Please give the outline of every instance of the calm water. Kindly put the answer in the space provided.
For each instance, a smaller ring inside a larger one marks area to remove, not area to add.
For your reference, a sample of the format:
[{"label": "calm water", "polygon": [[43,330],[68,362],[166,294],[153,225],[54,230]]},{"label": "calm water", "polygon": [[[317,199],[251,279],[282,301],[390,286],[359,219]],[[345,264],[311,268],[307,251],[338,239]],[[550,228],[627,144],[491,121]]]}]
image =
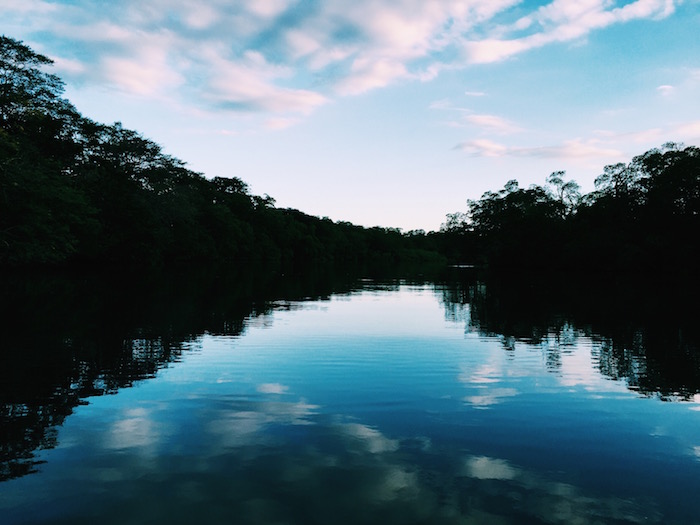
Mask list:
[{"label": "calm water", "polygon": [[[200,299],[190,310],[166,297],[125,297],[105,311],[101,302],[84,306],[89,327],[67,326],[69,304],[27,310],[3,349],[4,376],[0,523],[221,523],[254,524],[373,523],[542,524],[700,524],[700,397],[697,393],[698,349],[679,340],[661,342],[669,355],[660,358],[653,346],[656,332],[632,329],[627,337],[595,332],[595,324],[558,316],[520,326],[512,317],[530,319],[537,308],[520,295],[514,312],[476,283],[465,285],[361,282],[338,293],[316,293],[307,299],[218,303]],[[150,315],[132,313],[145,307]],[[134,302],[131,313],[121,311]]]}]

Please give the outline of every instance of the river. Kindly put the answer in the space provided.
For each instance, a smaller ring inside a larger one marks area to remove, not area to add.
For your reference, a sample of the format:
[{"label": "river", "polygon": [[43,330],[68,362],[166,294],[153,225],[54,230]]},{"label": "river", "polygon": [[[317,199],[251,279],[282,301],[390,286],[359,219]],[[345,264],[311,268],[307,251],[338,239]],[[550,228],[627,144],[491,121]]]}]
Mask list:
[{"label": "river", "polygon": [[244,277],[199,280],[180,277],[172,281],[128,286],[88,278],[15,281],[4,289],[3,310],[0,515],[4,524],[275,523],[603,524],[700,524],[700,359],[696,337],[684,322],[672,323],[663,304],[653,310],[624,295],[577,301],[580,290],[566,291],[570,300],[559,302],[552,295],[563,293],[555,286],[492,284],[476,279],[339,279],[310,283],[288,279],[284,288]]}]

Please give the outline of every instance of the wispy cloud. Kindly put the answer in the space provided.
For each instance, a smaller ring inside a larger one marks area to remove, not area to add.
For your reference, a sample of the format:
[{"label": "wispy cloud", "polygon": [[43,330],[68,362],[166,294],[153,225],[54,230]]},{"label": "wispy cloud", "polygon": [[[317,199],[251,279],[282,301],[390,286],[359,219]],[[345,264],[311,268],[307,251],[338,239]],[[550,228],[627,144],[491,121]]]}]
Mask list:
[{"label": "wispy cloud", "polygon": [[[584,38],[593,31],[605,28],[614,24],[627,22],[636,19],[662,19],[673,13],[678,2],[673,0],[637,0],[621,7],[615,7],[614,3],[607,0],[583,0],[575,2],[567,0],[556,0],[523,17],[510,25],[497,28],[493,33],[493,37],[482,39],[465,39],[464,50],[468,61],[475,63],[485,63],[501,61],[523,52],[553,43],[568,42]],[[518,36],[524,32],[528,33],[524,36]]]},{"label": "wispy cloud", "polygon": [[595,135],[609,144],[624,143],[630,143],[644,147],[652,146],[670,140],[681,142],[693,143],[700,140],[700,120],[688,120],[690,121],[674,122],[662,127],[656,127],[630,132],[618,132],[606,130],[596,130]]},{"label": "wispy cloud", "polygon": [[644,129],[637,131],[594,130],[589,138],[576,138],[552,145],[534,146],[522,146],[504,143],[485,138],[480,138],[464,141],[458,144],[453,148],[474,157],[548,158],[573,160],[616,161],[620,159],[627,159],[641,149],[654,147],[670,140],[681,143],[692,144],[700,141],[700,120],[691,120],[687,121],[671,123],[667,126]]},{"label": "wispy cloud", "polygon": [[464,122],[479,128],[485,131],[500,134],[513,134],[524,130],[511,121],[500,116],[485,114],[471,114],[473,115],[468,115],[463,118]]},{"label": "wispy cloud", "polygon": [[478,139],[460,143],[455,148],[476,157],[521,157],[544,158],[575,159],[590,158],[594,159],[617,158],[623,156],[623,152],[608,146],[599,140],[591,139],[587,140],[577,139],[569,140],[557,145],[527,147],[506,145],[486,139]]},{"label": "wispy cloud", "polygon": [[700,138],[700,120],[699,120],[676,124],[669,130],[669,135],[677,138],[677,140],[689,142],[697,142]]},{"label": "wispy cloud", "polygon": [[59,8],[56,4],[42,0],[4,0],[2,8],[13,14],[28,15],[45,14],[54,12]]}]

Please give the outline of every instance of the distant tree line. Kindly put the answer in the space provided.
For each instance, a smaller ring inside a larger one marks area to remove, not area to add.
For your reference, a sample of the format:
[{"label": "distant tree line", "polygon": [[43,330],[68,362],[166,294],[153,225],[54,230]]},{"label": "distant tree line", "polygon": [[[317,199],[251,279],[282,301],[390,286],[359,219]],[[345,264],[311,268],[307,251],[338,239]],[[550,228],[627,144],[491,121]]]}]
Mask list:
[{"label": "distant tree line", "polygon": [[677,270],[687,273],[696,272],[700,227],[700,148],[668,143],[633,158],[629,164],[622,163],[606,166],[603,173],[595,181],[595,191],[582,196],[577,182],[565,180],[565,172],[554,172],[547,178],[545,186],[533,185],[525,189],[512,179],[498,192],[487,191],[479,200],[468,201],[467,212],[449,215],[441,231],[453,239],[451,256],[495,269],[571,269],[629,271],[640,270]]},{"label": "distant tree line", "polygon": [[158,145],[119,123],[104,125],[83,117],[63,95],[63,82],[44,70],[53,61],[12,38],[0,36],[0,265],[25,267],[32,265],[103,265],[156,266],[173,263],[213,263],[247,264],[280,270],[295,269],[313,264],[374,265],[392,266],[404,263],[445,262],[435,250],[435,241],[422,233],[402,234],[398,229],[365,227],[310,216],[297,210],[276,208],[274,198],[250,194],[247,184],[237,177],[209,179],[187,168],[182,161],[164,153]]}]

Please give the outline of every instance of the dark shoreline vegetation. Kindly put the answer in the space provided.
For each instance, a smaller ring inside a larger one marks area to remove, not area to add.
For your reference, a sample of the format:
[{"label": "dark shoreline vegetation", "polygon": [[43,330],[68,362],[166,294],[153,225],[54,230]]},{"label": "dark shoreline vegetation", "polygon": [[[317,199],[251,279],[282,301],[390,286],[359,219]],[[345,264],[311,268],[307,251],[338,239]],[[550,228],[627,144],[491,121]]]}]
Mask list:
[{"label": "dark shoreline vegetation", "polygon": [[492,269],[572,270],[597,272],[666,271],[692,276],[696,269],[695,253],[700,215],[700,149],[669,143],[636,157],[628,164],[607,165],[593,192],[582,196],[575,181],[566,181],[564,172],[551,173],[545,186],[519,187],[514,179],[499,192],[487,192],[478,200],[468,202],[467,212],[450,214],[439,232],[412,231],[403,234],[398,228],[366,227],[310,216],[298,210],[276,208],[274,198],[249,194],[247,184],[237,177],[216,177],[209,179],[186,168],[184,162],[162,152],[160,146],[118,123],[104,126],[81,115],[63,96],[63,81],[43,70],[52,60],[5,36],[0,38],[0,266],[7,268],[137,268],[205,264],[233,268],[255,266],[282,273],[331,266],[354,269],[443,266],[447,263],[473,264]]}]

